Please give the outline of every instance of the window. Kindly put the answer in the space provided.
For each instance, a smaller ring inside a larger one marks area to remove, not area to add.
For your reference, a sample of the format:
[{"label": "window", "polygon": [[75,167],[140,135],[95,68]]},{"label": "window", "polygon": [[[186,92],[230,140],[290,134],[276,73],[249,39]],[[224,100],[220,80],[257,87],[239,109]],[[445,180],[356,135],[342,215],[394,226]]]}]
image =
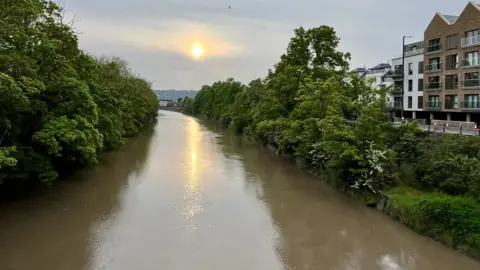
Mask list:
[{"label": "window", "polygon": [[433,58],[429,59],[429,65],[427,66],[427,70],[431,71],[435,71],[440,70],[441,67],[440,62],[440,58],[436,57],[438,58]]},{"label": "window", "polygon": [[457,35],[447,36],[447,50],[455,49],[458,48],[459,38],[459,36]]},{"label": "window", "polygon": [[427,52],[431,52],[440,51],[441,49],[440,38],[435,39],[429,40],[429,44],[427,48]]},{"label": "window", "polygon": [[464,108],[480,108],[478,100],[478,95],[473,95],[469,94],[464,96]]},{"label": "window", "polygon": [[476,30],[473,30],[465,32],[466,39],[467,38],[472,38],[480,35],[480,30],[478,29],[474,29]]},{"label": "window", "polygon": [[458,68],[458,55],[456,54],[454,55],[450,55],[446,56],[446,69],[449,70],[455,69]]},{"label": "window", "polygon": [[395,87],[399,89],[400,91],[402,88],[403,82],[401,81],[395,81],[394,83]]},{"label": "window", "polygon": [[394,69],[394,73],[397,74],[402,74],[402,65],[396,65]]},{"label": "window", "polygon": [[439,90],[441,86],[440,83],[440,77],[438,76],[432,76],[434,77],[429,77],[428,80],[427,89],[435,90]]},{"label": "window", "polygon": [[423,79],[418,79],[418,91],[423,91],[423,81],[424,83]]},{"label": "window", "polygon": [[457,109],[458,107],[458,99],[457,95],[446,95],[445,98],[445,109]]},{"label": "window", "polygon": [[397,108],[402,108],[402,98],[400,97],[394,97],[394,107]]},{"label": "window", "polygon": [[446,75],[445,78],[445,89],[457,89],[458,87],[458,74],[454,74],[452,75]]},{"label": "window", "polygon": [[412,97],[410,96],[408,96],[408,108],[412,108]]},{"label": "window", "polygon": [[424,72],[424,62],[422,61],[418,63],[418,74],[423,74]]},{"label": "window", "polygon": [[419,109],[423,109],[423,96],[418,96],[418,107]]},{"label": "window", "polygon": [[408,80],[408,91],[411,92],[412,92],[413,88],[413,81],[412,80]]},{"label": "window", "polygon": [[477,51],[473,51],[475,52],[469,52],[465,53],[465,61],[464,66],[476,66],[480,64],[479,59],[479,52]]},{"label": "window", "polygon": [[440,100],[438,95],[434,95],[436,96],[428,96],[428,102],[427,107],[434,108],[440,108]]},{"label": "window", "polygon": [[479,87],[480,85],[479,73],[478,72],[475,72],[471,73],[465,73],[465,77],[464,86],[465,88],[472,87]]},{"label": "window", "polygon": [[411,75],[413,74],[413,63],[409,63],[408,66],[408,74]]}]

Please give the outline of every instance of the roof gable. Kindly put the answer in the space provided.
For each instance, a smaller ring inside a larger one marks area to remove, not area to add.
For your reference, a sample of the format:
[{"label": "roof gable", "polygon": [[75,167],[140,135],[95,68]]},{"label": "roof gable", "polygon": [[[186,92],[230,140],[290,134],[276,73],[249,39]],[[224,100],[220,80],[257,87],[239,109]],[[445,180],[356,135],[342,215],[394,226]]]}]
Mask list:
[{"label": "roof gable", "polygon": [[436,34],[437,30],[440,29],[445,29],[446,26],[447,28],[450,24],[440,13],[436,13],[429,24],[425,30],[425,34]]},{"label": "roof gable", "polygon": [[458,17],[456,21],[456,23],[458,23],[472,20],[473,19],[477,19],[480,14],[480,6],[473,2],[469,2],[467,5]]}]

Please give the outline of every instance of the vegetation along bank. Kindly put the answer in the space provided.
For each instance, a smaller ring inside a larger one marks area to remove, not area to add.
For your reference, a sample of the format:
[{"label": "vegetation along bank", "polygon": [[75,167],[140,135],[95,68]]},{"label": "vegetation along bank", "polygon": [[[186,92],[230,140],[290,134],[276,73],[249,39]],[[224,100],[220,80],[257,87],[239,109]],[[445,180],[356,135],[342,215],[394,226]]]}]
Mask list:
[{"label": "vegetation along bank", "polygon": [[478,259],[480,254],[480,173],[478,169],[480,154],[480,138],[475,136],[444,135],[428,136],[413,123],[406,123],[394,128],[385,105],[387,92],[393,90],[385,88],[373,89],[370,83],[351,74],[347,81],[349,53],[337,51],[339,40],[331,27],[322,26],[311,29],[296,29],[285,53],[264,78],[255,79],[246,86],[232,78],[204,86],[194,99],[185,99],[182,112],[192,115],[201,115],[217,121],[222,125],[232,127],[235,131],[267,144],[273,144],[280,154],[294,155],[308,164],[311,169],[336,186],[346,187],[365,198],[372,198],[383,203],[381,210],[417,231]]},{"label": "vegetation along bank", "polygon": [[103,151],[113,149],[125,142],[126,138],[134,135],[156,118],[158,101],[151,89],[150,84],[130,71],[124,61],[116,58],[104,58],[96,59],[79,49],[77,36],[70,25],[65,23],[62,10],[53,2],[38,0],[0,0],[0,181],[3,187],[16,183],[50,183],[62,173],[79,167],[97,163],[99,156]]}]

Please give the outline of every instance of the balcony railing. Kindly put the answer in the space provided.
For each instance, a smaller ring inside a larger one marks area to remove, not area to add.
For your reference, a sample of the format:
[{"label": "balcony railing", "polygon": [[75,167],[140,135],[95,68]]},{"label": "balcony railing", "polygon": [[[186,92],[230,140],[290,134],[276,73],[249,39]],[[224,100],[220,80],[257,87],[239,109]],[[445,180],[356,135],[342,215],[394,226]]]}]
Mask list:
[{"label": "balcony railing", "polygon": [[474,58],[470,59],[466,59],[462,60],[462,66],[465,67],[476,67],[480,66],[480,58]]},{"label": "balcony railing", "polygon": [[440,82],[427,82],[425,89],[427,91],[440,91],[442,86],[442,83]]},{"label": "balcony railing", "polygon": [[465,110],[480,110],[480,102],[477,100],[473,100],[475,101],[465,101],[461,102],[461,108]]},{"label": "balcony railing", "polygon": [[463,89],[469,90],[470,89],[480,89],[480,79],[466,79],[468,80],[464,80],[462,86],[463,84]]},{"label": "balcony railing", "polygon": [[403,75],[401,70],[392,70],[390,71],[386,74],[386,75],[390,77],[402,77]]},{"label": "balcony railing", "polygon": [[427,46],[427,53],[434,53],[442,51],[442,45],[440,44],[437,44],[433,45]]},{"label": "balcony railing", "polygon": [[445,89],[449,90],[453,90],[458,89],[458,81],[459,80],[455,81],[451,79],[450,80],[446,80],[445,83]]},{"label": "balcony railing", "polygon": [[401,109],[402,107],[402,103],[397,101],[393,101],[395,102],[389,102],[387,103],[387,107],[391,109]]},{"label": "balcony railing", "polygon": [[442,67],[442,63],[434,63],[426,65],[425,70],[429,72],[436,72],[441,71]]},{"label": "balcony railing", "polygon": [[405,52],[405,56],[407,57],[417,55],[423,54],[424,53],[424,49],[422,48],[418,48],[420,49],[416,49],[408,51]]},{"label": "balcony railing", "polygon": [[439,101],[427,101],[426,103],[425,101],[424,108],[427,109],[433,110],[437,110],[441,109],[441,102]]},{"label": "balcony railing", "polygon": [[480,36],[476,36],[464,38],[461,39],[461,45],[464,49],[464,47],[468,47],[473,46],[480,45]]}]

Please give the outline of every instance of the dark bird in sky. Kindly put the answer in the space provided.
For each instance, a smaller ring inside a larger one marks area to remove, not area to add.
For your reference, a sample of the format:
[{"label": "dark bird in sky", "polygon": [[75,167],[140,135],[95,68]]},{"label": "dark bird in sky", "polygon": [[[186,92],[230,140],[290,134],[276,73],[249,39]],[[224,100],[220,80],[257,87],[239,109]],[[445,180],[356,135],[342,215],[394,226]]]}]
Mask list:
[{"label": "dark bird in sky", "polygon": [[230,10],[231,8],[231,6],[227,6],[229,7]]}]

